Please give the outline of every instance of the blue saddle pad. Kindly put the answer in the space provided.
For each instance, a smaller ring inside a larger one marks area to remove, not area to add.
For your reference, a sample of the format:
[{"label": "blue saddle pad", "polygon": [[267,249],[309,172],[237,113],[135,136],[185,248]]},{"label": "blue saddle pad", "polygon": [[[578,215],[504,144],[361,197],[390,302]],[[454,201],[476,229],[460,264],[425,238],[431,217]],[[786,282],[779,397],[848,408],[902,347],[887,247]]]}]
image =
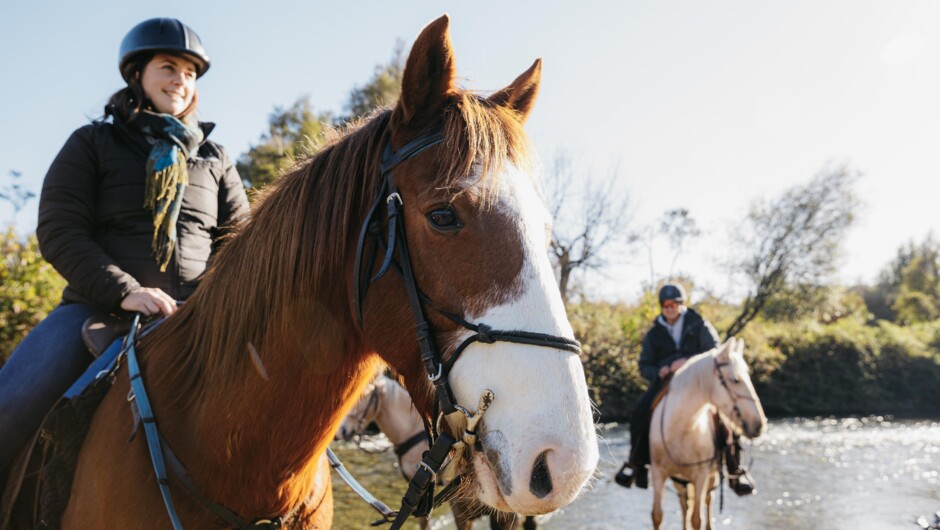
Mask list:
[{"label": "blue saddle pad", "polygon": [[111,370],[119,355],[123,341],[123,337],[114,341],[86,370],[62,396],[67,399],[73,399],[78,396],[95,381],[99,374],[106,373]]}]

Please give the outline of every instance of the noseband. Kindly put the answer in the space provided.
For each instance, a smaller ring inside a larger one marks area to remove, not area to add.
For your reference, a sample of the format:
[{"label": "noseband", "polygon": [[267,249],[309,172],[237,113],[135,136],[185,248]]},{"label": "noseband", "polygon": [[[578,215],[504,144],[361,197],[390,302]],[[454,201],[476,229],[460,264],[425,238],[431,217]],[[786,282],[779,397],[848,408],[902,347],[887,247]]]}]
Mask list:
[{"label": "noseband", "polygon": [[[426,517],[434,504],[432,479],[442,466],[451,448],[458,442],[441,428],[442,417],[459,411],[469,419],[465,440],[475,440],[475,426],[483,412],[493,397],[489,390],[489,400],[481,399],[481,406],[475,415],[457,403],[449,382],[449,375],[460,354],[473,342],[485,343],[508,342],[560,349],[579,354],[581,345],[576,339],[526,331],[510,331],[496,330],[482,323],[474,324],[455,314],[436,308],[430,298],[418,287],[413,269],[405,232],[403,216],[403,199],[395,184],[393,171],[399,164],[444,141],[443,133],[435,132],[420,136],[394,152],[390,137],[386,144],[381,165],[382,184],[360,229],[354,265],[353,297],[355,306],[355,315],[360,328],[364,330],[362,310],[369,286],[380,279],[390,270],[398,272],[404,283],[415,324],[421,359],[429,378],[435,389],[440,414],[433,414],[431,423],[425,422],[432,445],[412,480],[392,529],[400,528],[410,513]],[[425,306],[473,333],[458,346],[446,361],[434,342],[431,327],[425,316]],[[377,274],[369,279],[368,275],[374,263],[379,245],[385,248],[384,259]],[[387,207],[387,237],[383,238],[381,224],[377,214],[383,201]],[[371,242],[368,255],[364,260],[363,255],[368,238]]]}]

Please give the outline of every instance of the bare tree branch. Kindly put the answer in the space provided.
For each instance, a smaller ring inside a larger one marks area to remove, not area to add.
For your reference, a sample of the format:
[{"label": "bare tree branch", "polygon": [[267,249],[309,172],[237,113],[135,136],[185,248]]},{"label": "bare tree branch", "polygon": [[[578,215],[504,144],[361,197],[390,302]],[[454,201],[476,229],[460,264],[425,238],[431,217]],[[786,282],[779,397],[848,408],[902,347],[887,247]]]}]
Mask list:
[{"label": "bare tree branch", "polygon": [[844,234],[852,224],[859,201],[853,188],[860,174],[844,166],[823,168],[807,185],[794,187],[775,200],[769,202],[759,201],[753,204],[746,220],[736,228],[742,247],[751,253],[731,267],[746,278],[750,286],[740,312],[726,332],[726,337],[734,336],[742,331],[747,324],[757,316],[770,298],[779,294],[789,287],[818,284],[835,270]]},{"label": "bare tree branch", "polygon": [[549,252],[558,276],[559,286],[563,299],[568,301],[570,284],[574,271],[599,270],[607,264],[603,256],[618,243],[628,243],[630,239],[627,223],[629,212],[629,197],[616,187],[620,172],[613,168],[605,179],[596,183],[586,171],[578,170],[569,156],[563,152],[558,152],[546,178],[547,198],[553,221],[553,229]]}]

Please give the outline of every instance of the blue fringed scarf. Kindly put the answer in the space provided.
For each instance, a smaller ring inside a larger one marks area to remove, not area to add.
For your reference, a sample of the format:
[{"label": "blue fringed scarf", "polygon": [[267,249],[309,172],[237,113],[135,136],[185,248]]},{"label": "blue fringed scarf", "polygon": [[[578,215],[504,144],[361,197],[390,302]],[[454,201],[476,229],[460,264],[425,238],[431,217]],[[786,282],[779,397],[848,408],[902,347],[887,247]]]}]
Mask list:
[{"label": "blue fringed scarf", "polygon": [[171,259],[177,239],[176,225],[181,208],[184,191],[188,183],[187,160],[195,154],[204,138],[203,132],[194,119],[186,117],[182,121],[168,114],[160,114],[147,111],[139,111],[130,122],[147,136],[153,139],[152,148],[147,161],[144,208],[153,211],[153,222],[154,230],[152,244],[153,253],[161,272],[165,271]]}]

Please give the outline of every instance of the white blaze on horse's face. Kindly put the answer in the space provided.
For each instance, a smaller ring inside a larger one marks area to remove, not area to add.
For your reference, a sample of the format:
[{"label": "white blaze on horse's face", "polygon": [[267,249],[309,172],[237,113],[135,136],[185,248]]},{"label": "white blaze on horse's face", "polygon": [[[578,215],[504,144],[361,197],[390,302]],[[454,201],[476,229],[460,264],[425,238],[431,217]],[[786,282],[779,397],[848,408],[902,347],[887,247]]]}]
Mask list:
[{"label": "white blaze on horse's face", "polygon": [[[598,459],[598,448],[584,372],[579,357],[571,352],[550,348],[504,342],[492,344],[474,343],[463,353],[451,372],[450,380],[458,403],[473,410],[485,388],[494,391],[495,400],[484,416],[479,436],[484,452],[474,451],[472,464],[477,478],[481,500],[497,509],[526,514],[546,513],[567,504],[574,498],[594,472]],[[547,255],[546,226],[550,218],[528,175],[508,163],[500,180],[499,208],[517,227],[525,255],[519,278],[519,295],[502,305],[488,307],[479,314],[468,315],[469,320],[500,330],[521,330],[574,338]],[[457,344],[471,333],[463,332],[455,339]]]}]

